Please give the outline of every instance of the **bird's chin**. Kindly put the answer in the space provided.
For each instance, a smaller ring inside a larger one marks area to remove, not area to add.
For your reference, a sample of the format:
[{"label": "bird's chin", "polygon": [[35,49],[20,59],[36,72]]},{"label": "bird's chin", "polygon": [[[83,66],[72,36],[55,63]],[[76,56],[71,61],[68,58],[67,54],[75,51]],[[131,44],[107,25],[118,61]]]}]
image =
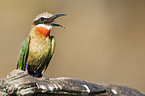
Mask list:
[{"label": "bird's chin", "polygon": [[40,24],[36,25],[36,29],[38,27],[43,27],[44,29],[51,30],[52,29],[52,25]]}]

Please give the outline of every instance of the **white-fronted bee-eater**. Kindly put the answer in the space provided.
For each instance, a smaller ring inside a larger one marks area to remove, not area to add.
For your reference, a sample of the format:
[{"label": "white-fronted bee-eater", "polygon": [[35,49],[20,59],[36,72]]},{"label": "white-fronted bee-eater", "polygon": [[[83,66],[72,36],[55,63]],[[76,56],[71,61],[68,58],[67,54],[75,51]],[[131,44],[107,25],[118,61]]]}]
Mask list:
[{"label": "white-fronted bee-eater", "polygon": [[54,20],[59,17],[64,16],[68,16],[65,14],[61,14],[53,15],[47,12],[45,12],[40,14],[33,20],[32,27],[29,34],[27,35],[22,44],[20,50],[20,52],[17,65],[17,69],[23,70],[28,72],[31,75],[35,77],[42,77],[42,76],[44,72],[47,68],[50,61],[54,53],[55,47],[55,40],[54,36],[50,36],[50,32],[53,26],[59,26],[65,28],[67,28],[66,27],[59,24],[53,23]]}]

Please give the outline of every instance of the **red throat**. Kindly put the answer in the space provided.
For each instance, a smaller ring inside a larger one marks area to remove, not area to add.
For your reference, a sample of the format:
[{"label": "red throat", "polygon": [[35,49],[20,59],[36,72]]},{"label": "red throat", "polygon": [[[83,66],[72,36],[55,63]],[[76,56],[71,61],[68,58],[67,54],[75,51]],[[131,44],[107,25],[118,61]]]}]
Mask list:
[{"label": "red throat", "polygon": [[49,36],[49,32],[51,31],[43,27],[36,27],[36,31],[41,35],[46,37]]}]

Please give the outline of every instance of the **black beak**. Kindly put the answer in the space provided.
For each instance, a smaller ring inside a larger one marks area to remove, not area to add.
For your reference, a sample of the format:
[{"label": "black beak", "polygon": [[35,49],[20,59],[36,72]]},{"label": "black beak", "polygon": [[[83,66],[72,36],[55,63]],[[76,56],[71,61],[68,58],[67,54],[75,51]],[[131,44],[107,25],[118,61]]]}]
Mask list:
[{"label": "black beak", "polygon": [[59,24],[51,23],[52,26],[58,26],[62,27],[66,29],[68,29],[68,28],[64,26]]},{"label": "black beak", "polygon": [[57,15],[53,15],[50,19],[52,20],[52,22],[57,18],[63,16],[67,16],[67,14],[55,14]]},{"label": "black beak", "polygon": [[53,17],[47,18],[46,19],[45,24],[47,24],[47,23],[53,26],[59,26],[64,28],[67,29],[66,27],[59,24],[51,23],[57,18],[63,16],[67,16],[67,14],[57,14],[55,15],[51,16]]}]

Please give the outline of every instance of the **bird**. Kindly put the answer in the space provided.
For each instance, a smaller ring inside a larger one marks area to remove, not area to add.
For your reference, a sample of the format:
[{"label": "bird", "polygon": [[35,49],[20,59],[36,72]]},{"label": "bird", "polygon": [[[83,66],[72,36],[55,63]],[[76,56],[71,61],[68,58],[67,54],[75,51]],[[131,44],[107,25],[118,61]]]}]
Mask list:
[{"label": "bird", "polygon": [[29,74],[34,77],[41,78],[43,76],[45,76],[44,73],[47,68],[52,57],[54,53],[56,43],[55,40],[54,36],[52,36],[51,37],[50,32],[53,26],[59,26],[67,29],[66,27],[56,23],[53,23],[54,20],[59,17],[63,16],[67,16],[67,14],[59,14],[53,15],[47,12],[44,12],[36,16],[32,23],[32,25],[31,29],[29,33],[25,38],[23,41],[21,46],[19,55],[17,65],[17,69],[26,71]]}]

